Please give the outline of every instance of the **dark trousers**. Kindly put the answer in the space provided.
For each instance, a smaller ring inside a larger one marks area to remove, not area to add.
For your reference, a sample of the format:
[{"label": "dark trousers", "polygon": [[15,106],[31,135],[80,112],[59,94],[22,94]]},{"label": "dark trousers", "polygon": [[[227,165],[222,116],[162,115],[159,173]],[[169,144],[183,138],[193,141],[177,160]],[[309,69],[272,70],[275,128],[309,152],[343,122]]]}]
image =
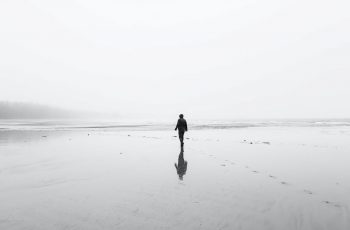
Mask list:
[{"label": "dark trousers", "polygon": [[184,135],[185,131],[184,130],[180,130],[178,131],[179,137],[181,144],[183,144]]}]

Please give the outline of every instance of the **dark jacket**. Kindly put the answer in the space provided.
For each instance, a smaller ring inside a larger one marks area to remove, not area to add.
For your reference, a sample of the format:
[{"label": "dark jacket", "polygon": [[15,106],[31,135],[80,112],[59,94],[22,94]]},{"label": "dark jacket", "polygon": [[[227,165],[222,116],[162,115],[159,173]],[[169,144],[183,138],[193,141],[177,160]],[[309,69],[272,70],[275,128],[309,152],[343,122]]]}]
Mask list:
[{"label": "dark jacket", "polygon": [[177,129],[182,132],[188,131],[187,124],[186,120],[182,118],[178,119],[178,120],[175,130],[177,130]]}]

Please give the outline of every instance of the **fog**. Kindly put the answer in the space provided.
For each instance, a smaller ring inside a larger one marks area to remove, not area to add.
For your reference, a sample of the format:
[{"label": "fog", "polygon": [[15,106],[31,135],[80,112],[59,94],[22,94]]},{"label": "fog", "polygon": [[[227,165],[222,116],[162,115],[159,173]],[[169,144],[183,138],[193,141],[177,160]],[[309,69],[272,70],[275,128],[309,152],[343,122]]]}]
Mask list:
[{"label": "fog", "polygon": [[0,4],[0,101],[15,101],[36,103],[70,109],[117,113],[125,117],[152,117],[156,118],[173,117],[180,113],[192,118],[335,118],[350,117],[349,91],[350,79],[350,2],[345,0],[323,1],[310,0],[280,1],[276,0],[256,1],[153,1],[71,0],[51,1],[47,0],[17,1],[2,0]]}]

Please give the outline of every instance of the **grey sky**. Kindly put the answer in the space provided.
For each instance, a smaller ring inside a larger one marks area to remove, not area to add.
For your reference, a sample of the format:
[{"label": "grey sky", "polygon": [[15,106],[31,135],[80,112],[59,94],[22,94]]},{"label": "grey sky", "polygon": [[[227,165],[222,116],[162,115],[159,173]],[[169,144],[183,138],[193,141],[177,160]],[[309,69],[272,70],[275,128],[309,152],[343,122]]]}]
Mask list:
[{"label": "grey sky", "polygon": [[39,1],[1,0],[0,5],[0,100],[35,102],[69,108],[105,111],[114,111],[127,115],[167,117],[176,115],[181,112],[195,118],[277,118],[350,117],[349,99],[350,95],[350,1],[295,0],[291,1],[270,0],[214,1],[151,1],[81,0]]}]

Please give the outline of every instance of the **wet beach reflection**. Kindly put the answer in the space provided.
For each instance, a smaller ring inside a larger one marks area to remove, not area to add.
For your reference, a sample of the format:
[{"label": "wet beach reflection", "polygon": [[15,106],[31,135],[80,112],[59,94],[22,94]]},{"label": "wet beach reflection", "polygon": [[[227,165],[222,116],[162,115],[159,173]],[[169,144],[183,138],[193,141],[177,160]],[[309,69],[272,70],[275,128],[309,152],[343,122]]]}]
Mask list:
[{"label": "wet beach reflection", "polygon": [[186,174],[187,168],[187,161],[184,160],[184,148],[185,147],[181,146],[181,150],[179,155],[178,157],[178,161],[177,165],[175,162],[175,167],[180,180],[183,180],[183,176]]}]

